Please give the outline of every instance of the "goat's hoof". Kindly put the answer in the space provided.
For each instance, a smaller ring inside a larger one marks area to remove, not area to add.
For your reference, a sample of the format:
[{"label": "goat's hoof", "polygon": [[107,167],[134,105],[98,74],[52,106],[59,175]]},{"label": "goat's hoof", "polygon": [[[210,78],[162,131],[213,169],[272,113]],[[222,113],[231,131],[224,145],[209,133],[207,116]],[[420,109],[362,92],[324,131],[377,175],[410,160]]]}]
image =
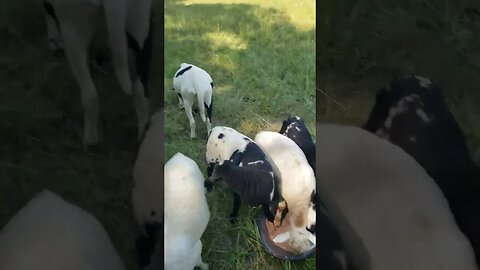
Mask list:
[{"label": "goat's hoof", "polygon": [[231,215],[230,218],[230,224],[233,224],[231,225],[238,223],[238,217],[236,217]]}]

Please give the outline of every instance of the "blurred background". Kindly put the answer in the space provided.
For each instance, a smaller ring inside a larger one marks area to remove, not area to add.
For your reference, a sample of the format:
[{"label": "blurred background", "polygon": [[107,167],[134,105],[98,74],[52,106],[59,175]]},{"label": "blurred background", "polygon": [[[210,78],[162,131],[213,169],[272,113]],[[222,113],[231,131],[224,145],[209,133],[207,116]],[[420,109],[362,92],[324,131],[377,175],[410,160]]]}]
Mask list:
[{"label": "blurred background", "polygon": [[317,14],[317,121],[323,121],[361,125],[366,121],[375,100],[375,94],[395,76],[407,74],[414,74],[429,78],[442,88],[448,105],[467,138],[467,142],[472,152],[480,143],[480,2],[473,0],[450,1],[446,0],[375,0],[371,1],[361,0],[318,1]]}]

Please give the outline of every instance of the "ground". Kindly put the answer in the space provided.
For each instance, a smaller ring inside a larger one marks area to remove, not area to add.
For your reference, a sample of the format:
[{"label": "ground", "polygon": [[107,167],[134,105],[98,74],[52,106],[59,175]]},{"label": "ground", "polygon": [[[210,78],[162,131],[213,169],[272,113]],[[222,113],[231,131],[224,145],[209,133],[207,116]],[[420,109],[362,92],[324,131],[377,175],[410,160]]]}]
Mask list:
[{"label": "ground", "polygon": [[[184,111],[179,108],[177,95],[171,90],[173,76],[182,62],[194,64],[206,70],[214,79],[213,126],[223,125],[231,127],[252,138],[261,130],[279,131],[283,120],[290,115],[298,115],[305,119],[308,128],[314,136],[315,110],[315,2],[310,0],[292,1],[285,0],[277,1],[248,0],[244,1],[197,1],[167,1],[165,8],[165,72],[164,76],[165,102],[165,160],[169,159],[179,151],[194,160],[206,176],[205,146],[207,139],[207,130],[199,115],[195,115],[197,138],[191,139],[188,119]],[[232,206],[231,192],[226,188],[217,188],[206,196],[211,214],[210,222],[202,238],[203,245],[202,258],[213,269],[315,269],[315,262],[313,258],[297,263],[282,262],[268,254],[260,244],[258,235],[252,221],[257,210],[245,205],[241,206],[239,223],[232,225],[227,220]]]},{"label": "ground", "polygon": [[322,1],[317,8],[318,15],[317,30],[317,121],[359,125],[363,125],[367,119],[374,102],[376,92],[383,87],[395,76],[406,74],[416,74],[424,77],[428,77],[442,88],[448,105],[466,136],[469,147],[472,151],[480,145],[480,47],[480,3],[474,0],[456,1],[457,2],[439,0],[431,1],[416,0],[398,1],[383,0],[377,1],[342,0],[338,1]]}]

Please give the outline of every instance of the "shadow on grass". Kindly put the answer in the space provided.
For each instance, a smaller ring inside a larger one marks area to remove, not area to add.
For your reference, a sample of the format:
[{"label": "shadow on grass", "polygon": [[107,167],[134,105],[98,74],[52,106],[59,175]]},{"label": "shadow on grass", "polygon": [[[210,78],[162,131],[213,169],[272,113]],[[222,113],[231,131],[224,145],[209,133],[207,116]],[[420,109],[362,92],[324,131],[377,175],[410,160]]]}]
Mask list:
[{"label": "shadow on grass", "polygon": [[[214,79],[213,110],[213,126],[224,125],[234,128],[252,138],[261,130],[279,130],[282,122],[288,115],[295,114],[303,117],[314,136],[315,106],[314,76],[315,40],[314,29],[303,31],[299,30],[282,11],[251,4],[193,4],[183,1],[168,1],[165,5],[165,94],[165,160],[171,158],[176,152],[180,152],[195,160],[202,172],[206,172],[205,155],[205,146],[207,138],[206,127],[198,115],[195,116],[197,136],[194,140],[189,139],[190,129],[185,112],[178,107],[178,96],[171,91],[173,75],[182,62],[194,64],[206,70]],[[214,192],[207,194],[211,217],[207,230],[202,238],[203,245],[202,258],[209,266],[216,269],[279,269],[283,268],[302,269],[314,269],[314,259],[292,264],[280,261],[268,255],[259,242],[253,223],[254,210],[244,205],[241,209],[239,224],[229,225],[228,216],[232,204],[230,191],[218,187]]]}]

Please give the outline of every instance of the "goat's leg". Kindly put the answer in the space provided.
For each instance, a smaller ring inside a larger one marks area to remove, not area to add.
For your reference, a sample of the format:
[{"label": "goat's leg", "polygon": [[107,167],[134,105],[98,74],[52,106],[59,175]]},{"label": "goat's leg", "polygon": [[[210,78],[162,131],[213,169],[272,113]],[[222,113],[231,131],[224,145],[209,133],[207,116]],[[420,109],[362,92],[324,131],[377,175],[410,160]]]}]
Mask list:
[{"label": "goat's leg", "polygon": [[196,137],[195,128],[195,121],[192,112],[192,107],[193,105],[189,99],[187,98],[188,99],[184,99],[184,105],[185,111],[189,120],[190,128],[190,138],[192,139]]},{"label": "goat's leg", "polygon": [[233,206],[232,211],[230,215],[230,223],[234,224],[235,223],[239,220],[237,220],[238,216],[239,210],[241,203],[241,199],[239,195],[237,193],[233,192],[233,197],[234,201],[233,202]]},{"label": "goat's leg", "polygon": [[149,119],[149,101],[146,97],[144,87],[139,77],[137,77],[135,81],[134,86],[133,101],[137,116],[138,132],[138,140],[141,136]]},{"label": "goat's leg", "polygon": [[84,113],[84,133],[83,140],[85,146],[97,144],[98,140],[98,116],[99,106],[98,97],[88,66],[88,54],[87,47],[93,33],[78,33],[74,27],[64,24],[62,27],[62,33],[65,46],[66,55],[74,76],[81,90],[81,97]]},{"label": "goat's leg", "polygon": [[278,203],[278,206],[276,214],[274,220],[274,226],[276,227],[280,227],[284,218],[286,214],[286,213],[284,214],[286,207],[287,209],[286,201],[282,201]]},{"label": "goat's leg", "polygon": [[201,240],[198,240],[195,246],[195,250],[193,251],[197,254],[195,254],[197,257],[197,261],[195,265],[195,266],[200,268],[202,270],[207,270],[209,269],[207,264],[202,261],[201,253],[202,247],[202,245]]},{"label": "goat's leg", "polygon": [[204,104],[206,111],[206,118],[207,134],[209,135],[211,131],[211,121],[213,105],[213,100],[210,105],[209,107],[207,104]]},{"label": "goat's leg", "polygon": [[265,216],[266,217],[268,221],[273,223],[275,218],[275,217],[272,213],[270,209],[270,207],[268,203],[264,203],[263,205],[262,203],[262,208],[264,212]]},{"label": "goat's leg", "polygon": [[184,107],[182,95],[180,93],[176,93],[178,94],[179,106],[182,110]]}]

